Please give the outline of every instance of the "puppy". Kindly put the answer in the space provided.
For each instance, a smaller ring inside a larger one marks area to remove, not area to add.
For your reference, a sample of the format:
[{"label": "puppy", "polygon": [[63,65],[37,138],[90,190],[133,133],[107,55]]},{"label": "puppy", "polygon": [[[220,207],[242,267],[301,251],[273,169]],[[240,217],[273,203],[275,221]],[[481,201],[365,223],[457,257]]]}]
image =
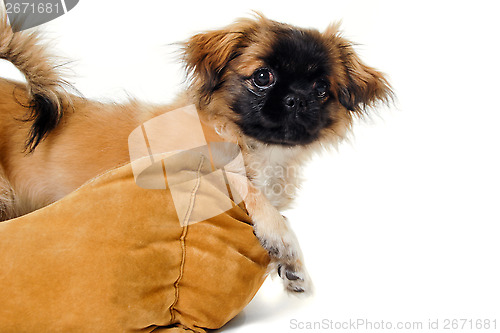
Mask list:
[{"label": "puppy", "polygon": [[[254,224],[255,234],[270,254],[273,267],[283,280],[287,290],[293,293],[308,292],[310,286],[297,241],[281,211],[290,205],[300,178],[296,171],[315,151],[338,144],[350,129],[353,119],[378,103],[389,101],[393,93],[384,74],[364,64],[355,52],[351,43],[341,35],[337,25],[331,25],[324,32],[296,27],[274,21],[258,14],[253,18],[240,20],[225,28],[195,35],[183,44],[182,55],[191,80],[188,89],[170,106],[153,106],[137,102],[121,105],[99,103],[68,93],[65,82],[59,76],[50,56],[35,35],[22,32],[13,34],[4,16],[0,24],[0,57],[13,63],[26,77],[26,84],[0,79],[0,218],[6,219],[21,215],[60,199],[93,177],[129,160],[127,139],[132,130],[149,119],[184,106],[194,104],[204,125],[215,130],[225,141],[238,143],[243,155],[249,187],[245,205]],[[281,188],[287,191],[276,191],[276,184]]]}]

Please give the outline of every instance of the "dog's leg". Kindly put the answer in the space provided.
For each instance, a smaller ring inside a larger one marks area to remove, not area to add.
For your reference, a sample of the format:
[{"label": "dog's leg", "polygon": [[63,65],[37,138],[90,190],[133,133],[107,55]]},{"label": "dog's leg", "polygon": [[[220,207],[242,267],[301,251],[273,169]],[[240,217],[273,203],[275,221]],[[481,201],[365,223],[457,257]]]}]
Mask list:
[{"label": "dog's leg", "polygon": [[286,219],[269,201],[256,187],[250,184],[245,202],[249,214],[254,224],[255,233],[264,248],[269,252],[271,259],[271,268],[277,271],[278,275],[282,278],[286,289],[292,293],[304,293],[311,292],[311,287],[310,279],[305,268],[300,247],[295,235],[289,226]]}]

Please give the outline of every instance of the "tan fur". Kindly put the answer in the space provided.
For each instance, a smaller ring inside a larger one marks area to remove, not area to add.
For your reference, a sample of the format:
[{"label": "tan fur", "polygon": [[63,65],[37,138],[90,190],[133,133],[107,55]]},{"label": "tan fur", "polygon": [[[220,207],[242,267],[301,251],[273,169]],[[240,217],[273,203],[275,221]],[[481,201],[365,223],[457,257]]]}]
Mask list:
[{"label": "tan fur", "polygon": [[[360,114],[365,106],[371,106],[390,97],[390,89],[383,74],[363,64],[355,53],[350,43],[341,36],[336,25],[330,26],[323,34],[311,30],[331,51],[332,66],[339,68],[330,79],[331,88],[337,100],[343,99],[353,105],[351,112],[336,101],[331,108],[332,126],[322,130],[319,140],[306,146],[287,147],[265,144],[243,134],[235,123],[236,116],[228,107],[237,97],[224,87],[215,89],[217,85],[236,76],[248,76],[263,65],[261,58],[271,50],[274,27],[288,27],[259,15],[254,19],[243,19],[226,28],[195,35],[184,45],[184,60],[192,78],[190,88],[170,106],[153,106],[134,101],[124,105],[104,104],[67,94],[57,73],[34,35],[21,34],[15,37],[6,30],[5,21],[0,22],[0,56],[13,62],[26,75],[28,86],[0,78],[0,220],[14,217],[35,210],[63,197],[90,179],[109,169],[129,161],[127,138],[131,131],[147,120],[171,110],[190,104],[195,104],[206,127],[215,131],[225,140],[238,143],[243,153],[250,188],[245,204],[254,223],[256,233],[265,248],[271,252],[274,267],[284,269],[281,275],[288,290],[294,292],[306,291],[310,286],[296,239],[280,211],[290,206],[300,179],[300,167],[316,150],[335,145],[344,138],[351,126],[353,114]],[[18,120],[26,116],[30,100],[38,90],[56,100],[59,111],[65,108],[58,125],[32,153],[25,154],[25,143],[30,131],[30,123]],[[290,279],[288,274],[293,274],[297,279]],[[235,52],[242,52],[234,59]]]},{"label": "tan fur", "polygon": [[146,120],[175,108],[178,106],[153,107],[135,102],[125,105],[105,104],[71,96],[74,109],[65,113],[59,126],[30,154],[24,152],[25,139],[29,131],[29,123],[18,120],[28,111],[24,106],[27,100],[26,87],[22,84],[0,78],[0,142],[0,164],[15,196],[13,203],[15,207],[12,211],[23,214],[44,206],[61,198],[95,176],[113,167],[129,161],[127,138],[130,132]]},{"label": "tan fur", "polygon": [[[0,59],[6,59],[16,66],[26,78],[27,84],[26,88],[27,98],[24,105],[29,106],[33,106],[33,100],[38,96],[42,96],[53,106],[56,111],[54,122],[54,127],[63,115],[63,109],[68,107],[72,100],[66,92],[65,87],[67,84],[61,77],[56,65],[53,61],[54,58],[41,43],[37,35],[33,33],[21,32],[13,33],[9,25],[6,14],[0,12]],[[33,149],[43,137],[35,137],[31,131],[25,138],[29,149]],[[35,120],[35,113],[24,113],[24,119]]]}]

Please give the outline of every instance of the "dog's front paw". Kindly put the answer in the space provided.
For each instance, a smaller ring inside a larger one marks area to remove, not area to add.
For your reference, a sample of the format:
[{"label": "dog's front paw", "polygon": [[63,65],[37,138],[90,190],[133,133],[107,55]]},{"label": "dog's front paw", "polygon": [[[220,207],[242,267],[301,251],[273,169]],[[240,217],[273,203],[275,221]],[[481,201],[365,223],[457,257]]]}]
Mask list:
[{"label": "dog's front paw", "polygon": [[302,265],[293,265],[287,264],[283,265],[278,263],[277,270],[278,276],[282,279],[286,290],[290,293],[295,294],[308,294],[312,293],[312,286],[311,281],[305,269]]},{"label": "dog's front paw", "polygon": [[254,233],[259,240],[262,247],[268,251],[271,258],[281,262],[293,262],[301,257],[300,247],[297,239],[295,235],[288,226],[287,220],[284,216],[280,215],[279,216],[280,223],[276,224],[280,227],[271,227],[264,223],[258,225],[254,225]]},{"label": "dog's front paw", "polygon": [[262,246],[268,251],[271,258],[271,263],[270,267],[272,271],[276,271],[278,275],[282,280],[287,291],[293,294],[308,294],[312,292],[312,284],[303,263],[303,259],[298,242],[294,234],[289,230],[281,234],[277,233],[267,233],[259,234],[256,229],[256,235],[260,241]]}]

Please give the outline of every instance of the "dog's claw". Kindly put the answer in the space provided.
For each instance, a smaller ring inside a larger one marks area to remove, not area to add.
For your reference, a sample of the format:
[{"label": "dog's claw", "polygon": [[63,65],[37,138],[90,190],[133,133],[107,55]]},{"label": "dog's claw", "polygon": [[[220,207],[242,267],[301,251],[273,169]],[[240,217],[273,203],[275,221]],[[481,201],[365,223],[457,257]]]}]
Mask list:
[{"label": "dog's claw", "polygon": [[301,280],[301,278],[300,278],[292,272],[288,271],[287,270],[286,275],[285,273],[287,279],[293,281],[297,280]]},{"label": "dog's claw", "polygon": [[277,271],[278,275],[283,281],[285,285],[286,290],[292,293],[297,294],[304,293],[310,289],[309,284],[307,273],[304,271],[298,271],[299,267],[295,268],[288,264],[282,265],[284,264],[278,264]]},{"label": "dog's claw", "polygon": [[278,274],[282,279],[286,279],[285,278],[291,281],[299,280],[303,280],[302,278],[297,275],[296,274],[290,266],[286,267],[285,270],[284,277],[282,272],[283,268],[283,265],[279,265],[278,268]]}]

